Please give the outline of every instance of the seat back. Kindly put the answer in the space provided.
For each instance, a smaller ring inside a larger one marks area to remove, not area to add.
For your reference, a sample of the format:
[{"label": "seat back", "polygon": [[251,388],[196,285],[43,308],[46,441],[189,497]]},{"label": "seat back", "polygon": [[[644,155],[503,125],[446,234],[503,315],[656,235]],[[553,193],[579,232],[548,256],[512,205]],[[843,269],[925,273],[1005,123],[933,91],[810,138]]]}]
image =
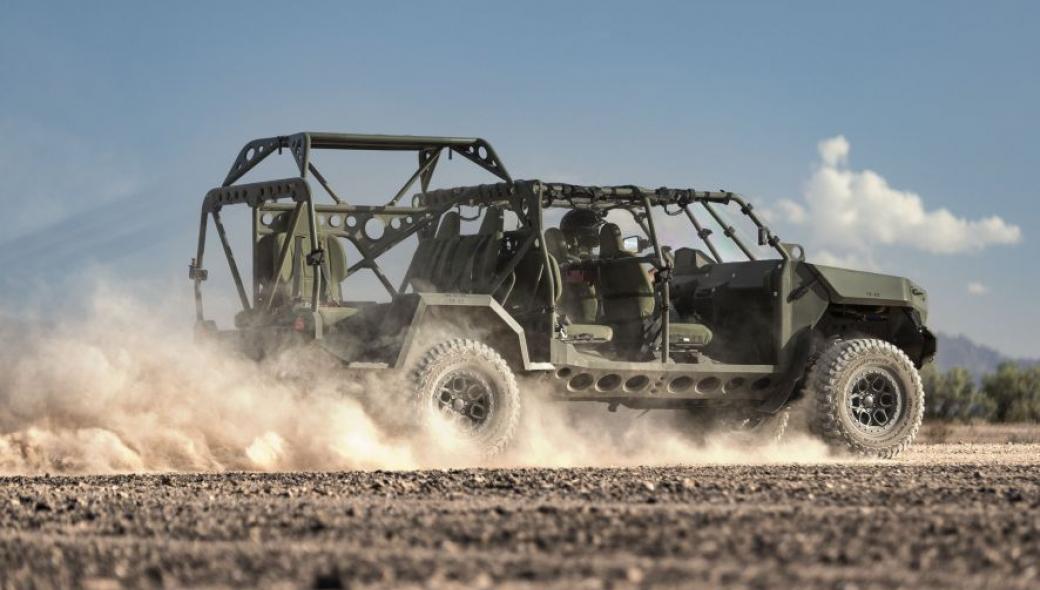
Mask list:
[{"label": "seat back", "polygon": [[[265,300],[271,297],[276,298],[275,305],[297,297],[308,298],[313,288],[314,268],[306,263],[306,256],[311,249],[309,232],[304,231],[293,235],[290,242],[288,254],[281,268],[275,269],[286,237],[286,233],[273,233],[262,236],[257,242],[255,248],[257,278],[261,285],[261,297]],[[345,279],[348,266],[346,253],[342,243],[334,236],[319,233],[319,246],[326,254],[322,265],[324,297],[326,301],[338,302],[342,300],[341,283]]]},{"label": "seat back", "polygon": [[413,287],[419,292],[446,292],[487,293],[491,288],[496,272],[503,240],[503,215],[500,209],[492,207],[486,210],[484,219],[478,233],[469,235],[460,235],[461,218],[457,212],[445,213],[435,236],[421,241],[410,265],[409,276]]},{"label": "seat back", "polygon": [[514,270],[515,281],[507,300],[507,307],[513,314],[521,314],[532,311],[544,310],[549,300],[557,301],[560,297],[559,266],[553,254],[548,256],[549,264],[547,268],[545,252],[539,248],[532,247],[521,257]]},{"label": "seat back", "polygon": [[461,218],[457,212],[448,212],[441,217],[440,224],[434,236],[419,241],[408,270],[409,280],[416,292],[438,292],[438,272],[442,267],[446,250],[453,246],[460,234]]},{"label": "seat back", "polygon": [[443,216],[435,238],[436,242],[433,257],[427,268],[428,272],[427,279],[434,291],[441,291],[445,281],[445,273],[449,272],[454,253],[459,244],[461,226],[461,216],[455,211],[447,213]]},{"label": "seat back", "polygon": [[648,273],[632,253],[624,251],[620,229],[616,224],[608,223],[601,228],[600,256],[604,263],[599,273],[599,284],[603,301],[605,318],[612,321],[626,321],[650,318],[654,313],[655,303],[653,284]]},{"label": "seat back", "polygon": [[[598,317],[599,307],[595,282],[595,277],[591,271],[564,268],[560,275],[562,294],[559,301],[559,309],[571,323],[595,323]],[[550,255],[561,265],[579,263],[581,259],[570,251],[565,236],[559,228],[549,228],[545,230],[545,243]]]},{"label": "seat back", "polygon": [[466,276],[465,291],[470,292],[487,293],[491,288],[499,266],[499,260],[504,238],[504,224],[503,211],[496,207],[491,207],[486,210],[479,232],[476,237],[476,244],[473,250],[469,271]]},{"label": "seat back", "polygon": [[624,251],[620,229],[616,224],[608,223],[602,227],[600,237],[600,256],[603,262],[599,272],[599,286],[603,308],[604,322],[614,327],[615,335],[614,342],[624,347],[635,350],[642,349],[655,309],[655,296],[652,282],[647,272],[633,254]]}]

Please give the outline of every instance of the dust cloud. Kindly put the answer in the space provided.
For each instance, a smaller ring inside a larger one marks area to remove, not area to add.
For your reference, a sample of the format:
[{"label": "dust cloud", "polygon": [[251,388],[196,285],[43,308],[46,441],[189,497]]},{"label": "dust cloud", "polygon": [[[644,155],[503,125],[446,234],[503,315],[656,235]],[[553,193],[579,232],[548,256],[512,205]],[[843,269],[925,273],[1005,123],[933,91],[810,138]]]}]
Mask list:
[{"label": "dust cloud", "polygon": [[629,410],[610,415],[602,405],[566,405],[542,400],[538,386],[525,389],[525,417],[517,444],[503,456],[486,463],[475,449],[461,447],[436,426],[422,433],[392,424],[401,385],[382,377],[356,382],[298,356],[286,356],[258,364],[221,349],[192,342],[190,309],[181,300],[165,303],[109,287],[96,289],[88,308],[57,313],[50,321],[17,321],[0,316],[0,474],[153,472],[160,471],[259,471],[446,468],[480,466],[607,466],[611,465],[776,462],[819,462],[828,458],[823,445],[798,434],[781,443],[749,447],[721,436],[702,443],[690,436],[676,412],[658,411],[643,415]]}]

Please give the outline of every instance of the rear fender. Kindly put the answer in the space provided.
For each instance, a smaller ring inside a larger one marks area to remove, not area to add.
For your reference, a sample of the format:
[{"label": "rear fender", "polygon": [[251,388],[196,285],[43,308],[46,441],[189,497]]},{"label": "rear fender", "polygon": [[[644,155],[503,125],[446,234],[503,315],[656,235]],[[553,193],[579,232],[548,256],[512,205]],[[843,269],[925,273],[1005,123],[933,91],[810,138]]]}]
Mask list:
[{"label": "rear fender", "polygon": [[436,343],[455,338],[469,338],[483,342],[502,354],[514,369],[523,371],[552,369],[545,363],[531,363],[524,330],[508,312],[489,295],[422,293],[415,314],[404,338],[394,366],[398,368],[409,366],[420,355]]}]

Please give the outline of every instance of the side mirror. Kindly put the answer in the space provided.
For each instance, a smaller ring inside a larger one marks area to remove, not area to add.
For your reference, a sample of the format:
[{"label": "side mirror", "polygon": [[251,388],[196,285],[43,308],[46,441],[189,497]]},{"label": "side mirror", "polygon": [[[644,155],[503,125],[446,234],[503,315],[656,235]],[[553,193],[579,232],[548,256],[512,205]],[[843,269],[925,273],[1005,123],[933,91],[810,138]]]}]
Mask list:
[{"label": "side mirror", "polygon": [[650,241],[642,236],[630,236],[625,238],[624,238],[622,246],[625,251],[635,253],[639,253],[650,247]]}]

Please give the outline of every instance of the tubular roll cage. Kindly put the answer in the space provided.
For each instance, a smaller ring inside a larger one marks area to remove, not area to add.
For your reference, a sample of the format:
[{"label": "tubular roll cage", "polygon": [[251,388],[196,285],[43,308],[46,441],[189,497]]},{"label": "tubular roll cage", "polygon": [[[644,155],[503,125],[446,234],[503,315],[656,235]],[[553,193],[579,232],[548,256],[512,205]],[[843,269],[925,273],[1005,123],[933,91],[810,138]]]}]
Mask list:
[{"label": "tubular roll cage", "polygon": [[[369,250],[352,238],[364,258],[348,270],[348,275],[361,268],[371,268],[391,293],[395,292],[375,262],[376,257],[440,216],[431,211],[418,211],[413,208],[393,208],[418,180],[423,193],[427,190],[441,156],[447,150],[449,158],[457,153],[505,182],[513,181],[490,144],[481,138],[402,136],[303,132],[295,134],[256,139],[247,143],[240,151],[221,186],[209,191],[203,200],[196,256],[189,266],[189,277],[193,280],[197,323],[205,322],[201,296],[201,283],[209,277],[203,266],[207,226],[211,217],[219,236],[243,310],[251,311],[258,302],[261,288],[254,271],[253,300],[251,305],[220,216],[222,206],[246,203],[253,209],[253,231],[257,234],[261,210],[266,204],[288,199],[294,202],[288,230],[294,231],[302,217],[307,216],[311,251],[307,257],[307,264],[320,268],[324,258],[318,238],[318,208],[306,179],[309,173],[314,177],[333,201],[346,213],[355,213],[367,219],[374,217],[396,218],[396,214],[407,214],[413,221],[391,231],[392,243]],[[352,206],[337,194],[311,160],[312,149],[336,150],[415,151],[418,156],[418,167],[384,207]],[[299,170],[299,177],[239,185],[234,184],[267,157],[287,150],[293,157]],[[322,288],[320,273],[316,273],[310,303],[317,310]],[[288,239],[281,249],[278,260],[283,264],[290,248]],[[364,222],[355,227],[364,228]]]},{"label": "tubular roll cage", "polygon": [[[634,259],[655,267],[655,288],[662,304],[661,360],[669,359],[669,318],[671,266],[657,238],[652,209],[660,205],[668,216],[685,215],[717,261],[722,261],[710,236],[712,232],[703,226],[690,208],[699,203],[751,261],[756,257],[713,206],[735,203],[759,230],[759,243],[771,245],[785,262],[792,257],[741,196],[732,192],[666,188],[648,189],[632,185],[608,187],[584,186],[528,180],[513,180],[489,143],[479,138],[367,135],[306,132],[249,141],[240,151],[221,186],[210,190],[203,201],[196,255],[189,267],[189,278],[193,280],[197,324],[206,325],[200,286],[209,276],[203,265],[208,222],[212,218],[244,312],[259,309],[263,292],[254,255],[252,303],[234,257],[220,213],[225,205],[246,204],[251,207],[254,239],[265,225],[261,217],[264,213],[289,214],[286,231],[292,234],[306,216],[310,249],[305,262],[315,269],[309,304],[316,315],[322,294],[324,252],[319,237],[319,221],[325,222],[321,232],[350,240],[363,257],[347,269],[346,277],[363,268],[371,269],[392,297],[408,288],[408,274],[396,290],[375,260],[411,235],[432,236],[441,215],[454,207],[505,206],[514,211],[527,236],[492,282],[494,293],[528,251],[541,243],[543,209],[549,207],[587,208],[604,212],[614,209],[628,210],[654,245],[654,254]],[[418,168],[384,206],[352,205],[335,192],[310,159],[311,149],[417,151]],[[428,191],[437,163],[444,152],[458,154],[500,179],[499,183]],[[296,162],[300,176],[247,184],[234,184],[268,156],[288,150]],[[335,204],[316,204],[306,178],[312,174]],[[376,238],[368,234],[366,224],[374,218],[384,222],[384,233]],[[275,268],[281,268],[288,258],[291,240],[283,241]],[[397,204],[418,181],[420,189],[409,207]],[[550,288],[546,308],[556,326],[556,304]],[[548,249],[540,247],[546,269],[550,265]],[[342,228],[330,222],[336,214],[344,217]],[[322,338],[320,322],[316,322],[315,337]],[[354,223],[348,227],[346,216],[353,217]],[[266,299],[264,310],[270,307],[272,298]]]},{"label": "tubular roll cage", "polygon": [[[542,209],[551,207],[582,208],[605,212],[615,209],[628,210],[655,247],[652,255],[625,259],[626,264],[632,261],[649,264],[655,268],[654,286],[661,304],[662,328],[660,335],[660,361],[667,362],[670,352],[670,287],[672,267],[659,242],[652,212],[654,206],[660,206],[668,216],[686,215],[700,239],[712,253],[716,261],[722,260],[711,237],[712,231],[702,225],[691,209],[693,204],[700,204],[749,260],[756,260],[755,255],[713,205],[727,206],[735,202],[758,230],[761,244],[771,246],[785,263],[791,260],[791,256],[780,240],[753,211],[753,206],[738,194],[727,191],[703,191],[668,188],[649,189],[633,185],[615,186],[586,186],[557,183],[546,183],[536,181],[516,181],[512,183],[430,191],[419,196],[421,203],[454,205],[461,204],[476,206],[489,203],[506,186],[527,188],[534,196],[539,210],[531,221],[537,230],[531,237],[542,235]],[[556,325],[556,307],[550,291],[550,298],[546,305]],[[517,255],[516,259],[523,255],[532,243],[528,242]],[[549,264],[547,249],[542,248],[545,264]],[[607,260],[600,260],[598,264],[612,264]]]}]

